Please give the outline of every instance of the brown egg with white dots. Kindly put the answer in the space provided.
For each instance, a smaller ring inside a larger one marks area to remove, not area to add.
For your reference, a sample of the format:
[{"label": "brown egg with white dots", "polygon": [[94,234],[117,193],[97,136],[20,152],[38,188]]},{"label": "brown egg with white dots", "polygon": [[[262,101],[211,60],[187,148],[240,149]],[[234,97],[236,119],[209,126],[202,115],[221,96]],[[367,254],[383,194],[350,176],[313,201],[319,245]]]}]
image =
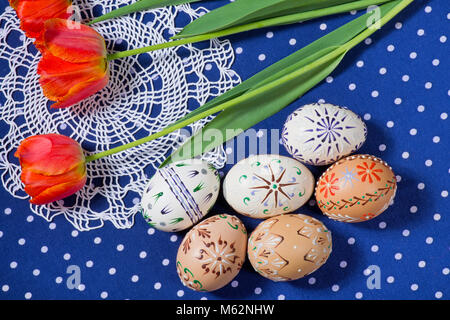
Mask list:
[{"label": "brown egg with white dots", "polygon": [[273,281],[289,281],[298,279],[310,274],[322,266],[327,260],[332,250],[332,240],[331,233],[322,222],[309,216],[301,214],[286,214],[270,218],[259,224],[251,234],[249,238],[247,252],[249,260],[255,270],[261,275]]},{"label": "brown egg with white dots", "polygon": [[390,166],[382,160],[376,157],[369,155],[352,155],[336,162],[327,169],[318,180],[316,185],[315,194],[317,204],[324,215],[334,220],[345,222],[354,223],[366,221],[375,218],[387,209],[395,196],[397,187],[396,177]]}]

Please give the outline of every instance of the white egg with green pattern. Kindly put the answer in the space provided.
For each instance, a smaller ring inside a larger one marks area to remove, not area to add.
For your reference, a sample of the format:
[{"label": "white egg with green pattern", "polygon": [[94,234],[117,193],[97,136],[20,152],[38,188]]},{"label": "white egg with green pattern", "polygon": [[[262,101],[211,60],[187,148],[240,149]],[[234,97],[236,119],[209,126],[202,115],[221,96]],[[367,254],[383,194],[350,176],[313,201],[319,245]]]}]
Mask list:
[{"label": "white egg with green pattern", "polygon": [[295,159],[278,155],[272,155],[257,155],[242,160],[232,167],[226,176],[223,185],[223,190],[224,196],[229,205],[237,212],[250,217],[263,219],[282,214],[288,213],[297,209],[306,203],[312,195],[314,188],[314,177],[308,168]]},{"label": "white egg with green pattern", "polygon": [[170,232],[174,232],[186,229],[194,225],[206,215],[212,207],[217,199],[220,187],[220,179],[217,170],[210,164],[201,160],[187,160],[173,163],[157,170],[155,174],[150,180],[141,199],[141,211],[144,218],[149,225],[162,231]]}]

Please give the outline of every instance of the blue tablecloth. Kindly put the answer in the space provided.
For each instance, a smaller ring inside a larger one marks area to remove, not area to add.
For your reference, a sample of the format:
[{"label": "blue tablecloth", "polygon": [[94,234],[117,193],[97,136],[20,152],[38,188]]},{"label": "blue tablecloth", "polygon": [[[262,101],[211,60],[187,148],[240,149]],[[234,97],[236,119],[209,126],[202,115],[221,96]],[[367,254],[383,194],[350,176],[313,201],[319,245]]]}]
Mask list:
[{"label": "blue tablecloth", "polygon": [[[60,215],[50,224],[31,213],[27,201],[16,199],[0,188],[0,299],[278,299],[448,299],[450,295],[449,282],[450,253],[449,220],[449,177],[450,171],[449,100],[449,36],[450,2],[439,0],[423,1],[417,0],[382,29],[350,52],[332,75],[300,99],[274,116],[255,126],[255,130],[275,128],[280,129],[289,113],[304,104],[321,100],[348,107],[363,117],[368,127],[368,139],[360,151],[381,157],[393,167],[398,179],[398,192],[392,207],[374,220],[358,224],[346,224],[326,219],[315,206],[307,205],[296,211],[311,215],[323,221],[333,233],[333,252],[324,266],[306,278],[286,283],[274,283],[258,275],[247,261],[233,282],[222,289],[211,293],[199,293],[183,287],[177,276],[175,264],[176,253],[184,233],[165,233],[150,228],[139,215],[133,227],[127,230],[117,230],[108,222],[103,228],[89,232],[78,232]],[[350,13],[295,25],[256,31],[230,37],[236,53],[233,69],[245,79],[355,17]],[[368,289],[366,269],[372,265],[378,266],[381,274],[381,288]],[[78,289],[71,289],[66,285],[71,265],[79,266],[81,274],[81,284]],[[212,213],[232,212],[221,196]],[[250,232],[260,221],[241,217]],[[206,1],[202,5],[211,9],[228,1]],[[325,168],[311,168],[317,178]],[[280,154],[288,155],[281,144]],[[6,2],[2,0],[0,10],[4,10]],[[225,174],[231,167],[227,166],[222,170]]]}]

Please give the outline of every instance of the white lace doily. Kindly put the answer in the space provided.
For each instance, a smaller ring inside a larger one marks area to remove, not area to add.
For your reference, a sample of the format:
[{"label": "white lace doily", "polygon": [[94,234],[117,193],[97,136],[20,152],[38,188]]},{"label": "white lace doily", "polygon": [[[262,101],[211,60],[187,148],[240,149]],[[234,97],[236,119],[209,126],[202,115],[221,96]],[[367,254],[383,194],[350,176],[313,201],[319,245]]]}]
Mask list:
[{"label": "white lace doily", "polygon": [[[88,153],[100,152],[161,130],[189,112],[188,107],[196,107],[203,104],[210,98],[223,93],[240,83],[240,77],[231,68],[234,58],[233,50],[229,41],[212,40],[200,49],[190,45],[158,51],[112,61],[110,65],[111,73],[109,84],[98,93],[75,106],[63,109],[50,109],[38,83],[36,68],[40,58],[32,43],[19,28],[19,22],[11,6],[0,17],[0,93],[6,101],[0,108],[0,121],[7,133],[0,140],[0,167],[2,183],[6,190],[16,198],[28,199],[20,179],[20,167],[13,155],[21,140],[32,135],[50,133],[60,133],[71,137],[80,143]],[[182,136],[179,131],[170,135],[121,153],[88,163],[88,180],[86,186],[75,195],[62,201],[43,206],[30,205],[32,211],[48,221],[61,214],[80,231],[99,228],[108,220],[117,228],[128,228],[133,225],[140,198],[149,177],[170,152],[180,144]],[[175,7],[168,7],[134,14],[96,24],[94,28],[105,37],[109,52],[141,47],[163,42],[182,28],[174,23],[182,14],[191,20],[206,12],[205,8],[193,9],[188,4]],[[133,0],[84,0],[78,4],[82,17],[92,18],[93,10],[107,12]],[[203,156],[218,168],[224,165],[226,159],[222,147]],[[190,127],[190,131],[196,131],[212,118],[207,118]]]}]

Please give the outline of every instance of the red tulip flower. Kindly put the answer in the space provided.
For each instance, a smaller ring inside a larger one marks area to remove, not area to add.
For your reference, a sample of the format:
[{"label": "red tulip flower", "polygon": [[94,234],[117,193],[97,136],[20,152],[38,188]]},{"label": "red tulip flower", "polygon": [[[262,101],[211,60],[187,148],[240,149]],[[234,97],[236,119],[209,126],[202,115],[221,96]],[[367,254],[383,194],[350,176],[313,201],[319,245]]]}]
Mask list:
[{"label": "red tulip flower", "polygon": [[69,7],[72,5],[71,0],[9,0],[10,5],[14,8],[21,23],[21,28],[29,38],[37,38],[43,30],[44,24],[45,21],[51,18],[61,18],[66,19],[71,16],[71,11]]},{"label": "red tulip flower", "polygon": [[70,106],[90,96],[100,90],[109,82],[109,72],[105,42],[102,36],[90,27],[73,21],[55,18],[47,20],[44,25],[43,33],[36,41],[36,45],[43,55],[38,65],[37,71],[40,76],[40,84],[46,97],[56,102],[51,108],[62,108]]},{"label": "red tulip flower", "polygon": [[55,201],[60,200],[73,194],[82,188],[86,182],[86,161],[82,149],[78,143],[69,137],[57,134],[47,134],[43,135],[32,136],[22,141],[15,154],[19,159],[20,164],[22,168],[21,179],[25,186],[25,192],[33,198],[29,201],[37,205],[49,203]]}]

